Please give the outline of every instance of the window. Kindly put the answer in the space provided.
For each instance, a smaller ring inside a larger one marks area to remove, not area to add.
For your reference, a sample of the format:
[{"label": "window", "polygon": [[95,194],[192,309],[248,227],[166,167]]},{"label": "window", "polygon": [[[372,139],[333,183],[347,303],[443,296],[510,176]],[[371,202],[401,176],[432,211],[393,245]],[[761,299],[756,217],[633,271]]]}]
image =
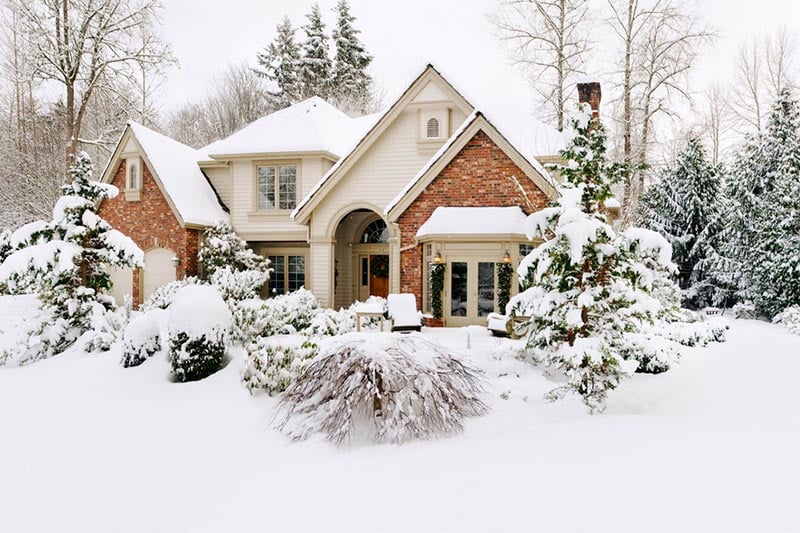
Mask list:
[{"label": "window", "polygon": [[525,243],[527,244],[520,244],[519,247],[519,258],[522,259],[524,258],[536,248],[536,246],[529,244]]},{"label": "window", "polygon": [[363,233],[360,241],[362,244],[379,243],[388,243],[389,232],[384,220],[378,219],[368,225]]},{"label": "window", "polygon": [[298,290],[305,285],[305,255],[290,255],[269,255],[271,272],[269,282],[269,292],[272,297],[280,294],[284,294]]},{"label": "window", "polygon": [[139,190],[142,184],[141,177],[141,167],[138,156],[126,159],[126,189],[131,190]]},{"label": "window", "polygon": [[439,132],[440,128],[439,120],[435,118],[431,118],[427,121],[426,136],[428,138],[439,138],[440,134]]},{"label": "window", "polygon": [[257,166],[257,206],[259,210],[290,210],[296,208],[296,165],[277,165],[275,166]]}]

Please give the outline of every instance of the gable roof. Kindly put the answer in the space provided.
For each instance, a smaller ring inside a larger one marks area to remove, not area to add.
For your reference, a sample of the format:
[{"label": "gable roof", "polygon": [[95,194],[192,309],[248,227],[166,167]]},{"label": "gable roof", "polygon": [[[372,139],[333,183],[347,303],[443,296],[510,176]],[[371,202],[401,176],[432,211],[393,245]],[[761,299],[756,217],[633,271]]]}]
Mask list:
[{"label": "gable roof", "polygon": [[353,165],[369,147],[374,139],[380,136],[403,110],[406,106],[427,84],[431,79],[435,78],[442,82],[443,88],[450,94],[454,101],[468,113],[474,108],[458,90],[432,65],[428,64],[425,68],[406,89],[402,94],[372,125],[358,140],[350,150],[346,152],[342,156],[298,204],[291,214],[291,218],[298,223],[303,223],[308,217],[315,206],[336,183],[343,173]]},{"label": "gable roof", "polygon": [[499,107],[491,112],[493,119],[490,123],[484,113],[480,112],[472,105],[463,92],[458,89],[432,65],[428,64],[389,109],[380,116],[351,149],[343,155],[298,204],[290,216],[296,223],[305,223],[313,209],[349,168],[353,166],[369,147],[389,126],[397,116],[416,95],[425,89],[431,79],[438,79],[453,99],[469,116],[453,135],[429,161],[398,197],[387,206],[386,213],[396,206],[402,196],[430,170],[450,148],[461,140],[461,135],[479,118],[495,141],[526,172],[549,197],[556,197],[554,182],[542,165],[537,161],[536,156],[556,154],[567,145],[563,134],[526,114],[502,112]]},{"label": "gable roof", "polygon": [[385,208],[384,214],[390,220],[395,221],[427,186],[478,132],[482,131],[510,157],[520,168],[549,198],[554,199],[558,195],[555,181],[543,167],[528,150],[526,154],[520,152],[515,145],[506,138],[500,130],[479,111],[474,111],[454,133],[419,172]]},{"label": "gable roof", "polygon": [[330,154],[338,158],[349,150],[354,143],[374,121],[376,117],[372,115],[353,119],[318,97],[312,97],[289,107],[270,114],[255,121],[224,139],[219,140],[201,149],[213,158],[243,157],[269,153],[296,153],[321,152]]},{"label": "gable roof", "polygon": [[111,181],[128,139],[132,137],[141,149],[143,157],[148,165],[159,188],[182,226],[208,227],[220,222],[229,222],[229,217],[221,205],[215,192],[200,168],[197,162],[208,159],[207,155],[199,151],[132,121],[128,121],[126,128],[104,172],[103,181],[107,183]]}]

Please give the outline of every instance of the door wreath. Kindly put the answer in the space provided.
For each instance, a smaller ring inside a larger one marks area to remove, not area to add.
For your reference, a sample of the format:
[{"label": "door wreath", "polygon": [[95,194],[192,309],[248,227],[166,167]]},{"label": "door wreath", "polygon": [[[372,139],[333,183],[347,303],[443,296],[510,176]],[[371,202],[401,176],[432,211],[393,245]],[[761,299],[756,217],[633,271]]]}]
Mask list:
[{"label": "door wreath", "polygon": [[377,278],[385,279],[389,277],[389,259],[387,255],[374,255],[371,259],[370,269],[371,275]]}]

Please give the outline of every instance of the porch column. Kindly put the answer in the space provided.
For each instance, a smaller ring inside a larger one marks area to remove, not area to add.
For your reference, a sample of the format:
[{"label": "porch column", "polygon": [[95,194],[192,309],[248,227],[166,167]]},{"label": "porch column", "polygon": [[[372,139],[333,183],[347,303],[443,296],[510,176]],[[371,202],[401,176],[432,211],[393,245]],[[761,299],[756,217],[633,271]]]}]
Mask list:
[{"label": "porch column", "polygon": [[310,240],[309,260],[310,264],[310,275],[308,275],[309,285],[308,289],[314,294],[322,307],[331,307],[334,302],[334,269],[333,265],[335,241],[330,239],[323,238]]}]

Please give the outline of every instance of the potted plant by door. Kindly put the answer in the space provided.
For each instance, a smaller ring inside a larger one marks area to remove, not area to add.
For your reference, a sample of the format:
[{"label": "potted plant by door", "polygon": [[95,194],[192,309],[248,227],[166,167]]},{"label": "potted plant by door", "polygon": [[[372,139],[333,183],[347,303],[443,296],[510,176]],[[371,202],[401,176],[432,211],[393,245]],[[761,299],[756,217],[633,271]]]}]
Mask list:
[{"label": "potted plant by door", "polygon": [[430,271],[431,308],[432,312],[432,318],[426,318],[426,326],[431,327],[444,327],[442,292],[443,292],[445,272],[445,264],[438,262],[431,264]]}]

